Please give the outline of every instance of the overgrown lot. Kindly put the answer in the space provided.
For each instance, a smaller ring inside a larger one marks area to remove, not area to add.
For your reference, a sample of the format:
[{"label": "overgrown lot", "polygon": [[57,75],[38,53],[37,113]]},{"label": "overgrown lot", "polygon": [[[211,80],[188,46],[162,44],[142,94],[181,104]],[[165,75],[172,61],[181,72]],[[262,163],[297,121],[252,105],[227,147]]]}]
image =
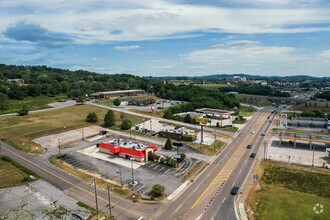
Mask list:
[{"label": "overgrown lot", "polygon": [[[305,170],[299,168],[295,168],[267,161],[268,162],[263,162],[259,168],[258,172],[261,177],[260,182],[261,189],[254,191],[255,190],[250,191],[248,198],[248,204],[252,209],[256,219],[316,219],[330,219],[330,212],[328,208],[330,205],[330,175],[327,173],[323,173]],[[316,214],[313,209],[316,204],[322,204],[324,208],[322,213]]]}]

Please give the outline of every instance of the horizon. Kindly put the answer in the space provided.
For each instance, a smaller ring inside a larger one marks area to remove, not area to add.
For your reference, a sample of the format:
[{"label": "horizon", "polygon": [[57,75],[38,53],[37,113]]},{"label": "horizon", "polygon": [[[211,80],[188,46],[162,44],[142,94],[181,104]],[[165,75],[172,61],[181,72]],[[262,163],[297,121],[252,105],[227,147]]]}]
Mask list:
[{"label": "horizon", "polygon": [[96,1],[87,0],[78,4],[72,1],[55,1],[48,3],[38,0],[27,3],[4,0],[0,8],[0,60],[8,65],[45,65],[50,67],[73,70],[84,70],[104,74],[126,73],[141,76],[164,77],[179,77],[183,76],[196,77],[224,74],[242,74],[271,77],[278,76],[282,77],[300,75],[316,77],[326,77],[330,75],[330,46],[329,42],[330,20],[330,3],[325,0],[299,1],[287,0],[272,2],[265,0],[255,0],[247,2],[240,0],[229,1],[225,0],[214,1],[162,0],[148,0],[143,2],[128,0],[124,2],[110,1]]}]

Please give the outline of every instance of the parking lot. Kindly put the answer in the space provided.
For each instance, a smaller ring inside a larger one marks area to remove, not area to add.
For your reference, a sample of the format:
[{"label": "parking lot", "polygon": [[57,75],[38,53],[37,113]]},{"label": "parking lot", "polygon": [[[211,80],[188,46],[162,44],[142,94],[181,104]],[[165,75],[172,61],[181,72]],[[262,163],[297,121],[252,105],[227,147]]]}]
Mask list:
[{"label": "parking lot", "polygon": [[[311,166],[313,162],[313,150],[311,150],[307,142],[301,142],[297,141],[297,146],[295,149],[293,145],[287,141],[283,141],[281,145],[279,145],[279,137],[271,137],[268,146],[267,158],[274,160],[300,164]],[[316,145],[314,153],[314,166],[321,167],[325,163],[329,168],[329,162],[325,158],[326,153],[325,152],[325,145],[320,143],[319,145]]]},{"label": "parking lot", "polygon": [[[161,99],[164,101],[158,100],[157,99],[155,103],[144,106],[128,105],[128,101],[126,101],[122,102],[120,106],[116,107],[117,108],[121,108],[127,110],[137,110],[150,112],[151,111],[151,107],[154,107],[154,111],[160,111],[163,109],[176,105],[184,103],[185,102],[179,101],[171,100],[165,100]],[[139,99],[138,97],[135,99]]]}]

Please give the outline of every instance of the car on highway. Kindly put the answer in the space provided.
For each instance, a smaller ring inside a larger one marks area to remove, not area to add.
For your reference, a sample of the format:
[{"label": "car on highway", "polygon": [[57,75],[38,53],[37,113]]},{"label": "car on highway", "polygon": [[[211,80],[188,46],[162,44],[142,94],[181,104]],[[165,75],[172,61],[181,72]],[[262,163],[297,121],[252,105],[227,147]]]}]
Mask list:
[{"label": "car on highway", "polygon": [[265,136],[265,132],[261,132],[263,133],[260,135]]},{"label": "car on highway", "polygon": [[255,158],[256,154],[257,153],[251,153],[250,156],[251,158]]},{"label": "car on highway", "polygon": [[239,187],[235,186],[234,186],[231,191],[232,196],[233,195],[236,195],[238,193],[239,189]]},{"label": "car on highway", "polygon": [[253,145],[249,144],[247,146],[248,149],[252,148],[252,146]]},{"label": "car on highway", "polygon": [[251,135],[252,134],[256,133],[253,131],[255,130],[251,131]]}]

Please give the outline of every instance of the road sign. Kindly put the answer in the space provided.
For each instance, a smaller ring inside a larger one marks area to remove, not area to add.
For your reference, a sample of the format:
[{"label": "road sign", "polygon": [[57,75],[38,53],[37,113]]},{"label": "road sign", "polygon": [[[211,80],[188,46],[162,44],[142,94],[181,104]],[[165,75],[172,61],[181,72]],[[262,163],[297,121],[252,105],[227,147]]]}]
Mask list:
[{"label": "road sign", "polygon": [[280,128],[286,128],[287,126],[287,114],[281,114],[280,121]]}]

